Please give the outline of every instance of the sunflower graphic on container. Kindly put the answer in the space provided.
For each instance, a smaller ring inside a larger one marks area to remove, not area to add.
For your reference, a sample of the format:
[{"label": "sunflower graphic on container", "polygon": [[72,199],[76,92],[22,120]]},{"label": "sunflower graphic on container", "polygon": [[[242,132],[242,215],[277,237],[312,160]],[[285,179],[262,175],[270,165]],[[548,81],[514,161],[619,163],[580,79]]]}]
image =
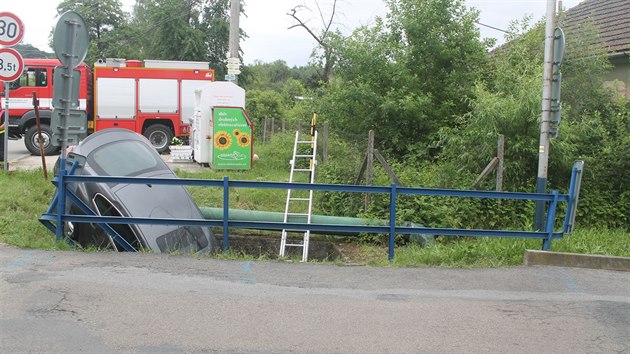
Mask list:
[{"label": "sunflower graphic on container", "polygon": [[215,140],[214,138],[216,148],[220,150],[225,150],[229,148],[231,146],[232,142],[231,135],[227,132],[223,131],[219,131],[215,136]]},{"label": "sunflower graphic on container", "polygon": [[236,138],[238,145],[242,147],[246,147],[250,145],[251,139],[249,134],[242,132],[238,129],[234,129],[232,133]]},{"label": "sunflower graphic on container", "polygon": [[241,133],[238,137],[237,139],[238,145],[242,147],[246,147],[250,145],[251,139],[248,133]]}]

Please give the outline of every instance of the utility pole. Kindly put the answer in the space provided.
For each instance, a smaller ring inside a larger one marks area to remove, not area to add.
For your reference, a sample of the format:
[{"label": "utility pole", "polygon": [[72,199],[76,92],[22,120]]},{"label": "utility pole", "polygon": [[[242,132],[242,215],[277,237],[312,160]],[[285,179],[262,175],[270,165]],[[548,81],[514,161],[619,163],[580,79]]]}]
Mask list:
[{"label": "utility pole", "polygon": [[240,74],[239,45],[240,29],[239,25],[240,9],[240,0],[230,0],[230,17],[229,40],[228,67],[228,76],[234,79],[227,79],[225,80],[233,82],[237,85],[238,81],[238,74]]},{"label": "utility pole", "polygon": [[[542,109],[539,150],[538,171],[536,185],[536,193],[546,193],[548,171],[550,119],[553,63],[553,53],[555,21],[555,14],[556,0],[547,0],[545,35],[544,63],[543,76]],[[544,230],[545,227],[544,222],[545,201],[537,201],[536,205],[534,225],[534,230]]]}]

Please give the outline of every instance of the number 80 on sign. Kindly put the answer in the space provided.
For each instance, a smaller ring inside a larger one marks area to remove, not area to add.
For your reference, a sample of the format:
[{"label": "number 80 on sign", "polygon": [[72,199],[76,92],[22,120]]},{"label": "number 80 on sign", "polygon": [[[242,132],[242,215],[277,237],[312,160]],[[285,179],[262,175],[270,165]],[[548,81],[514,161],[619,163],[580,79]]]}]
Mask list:
[{"label": "number 80 on sign", "polygon": [[0,45],[8,46],[12,46],[19,43],[21,41],[24,34],[24,26],[22,21],[15,15],[11,13],[7,12],[0,12]]}]

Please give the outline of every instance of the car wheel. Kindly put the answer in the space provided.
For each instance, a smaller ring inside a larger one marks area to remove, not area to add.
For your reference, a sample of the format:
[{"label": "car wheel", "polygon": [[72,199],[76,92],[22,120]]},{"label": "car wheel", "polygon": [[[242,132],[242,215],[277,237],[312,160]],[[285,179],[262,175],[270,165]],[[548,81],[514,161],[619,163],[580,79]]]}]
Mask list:
[{"label": "car wheel", "polygon": [[[25,145],[31,154],[38,156],[42,155],[41,154],[39,146],[38,134],[38,130],[35,125],[28,128],[25,134]],[[44,155],[53,155],[59,151],[59,147],[52,145],[52,132],[49,126],[45,124],[41,124],[42,138],[43,145]]]},{"label": "car wheel", "polygon": [[173,137],[173,134],[170,128],[162,124],[154,124],[145,129],[144,135],[150,142],[153,147],[160,153],[165,152],[168,148]]}]

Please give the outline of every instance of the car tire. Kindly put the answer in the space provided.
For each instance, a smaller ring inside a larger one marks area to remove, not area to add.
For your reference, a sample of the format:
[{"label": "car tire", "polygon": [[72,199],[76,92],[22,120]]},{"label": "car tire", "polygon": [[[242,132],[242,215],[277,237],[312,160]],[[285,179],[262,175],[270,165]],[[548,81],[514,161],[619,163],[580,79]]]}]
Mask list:
[{"label": "car tire", "polygon": [[144,136],[149,140],[152,146],[156,149],[158,153],[162,153],[168,150],[170,144],[173,137],[173,133],[171,129],[165,125],[161,124],[153,124],[147,128],[144,132]]},{"label": "car tire", "polygon": [[[29,150],[30,153],[36,156],[40,156],[41,154],[38,141],[38,128],[34,125],[27,129],[24,138],[25,147]],[[41,124],[42,138],[44,146],[44,155],[54,155],[59,151],[59,147],[52,144],[52,131],[48,124]]]}]

